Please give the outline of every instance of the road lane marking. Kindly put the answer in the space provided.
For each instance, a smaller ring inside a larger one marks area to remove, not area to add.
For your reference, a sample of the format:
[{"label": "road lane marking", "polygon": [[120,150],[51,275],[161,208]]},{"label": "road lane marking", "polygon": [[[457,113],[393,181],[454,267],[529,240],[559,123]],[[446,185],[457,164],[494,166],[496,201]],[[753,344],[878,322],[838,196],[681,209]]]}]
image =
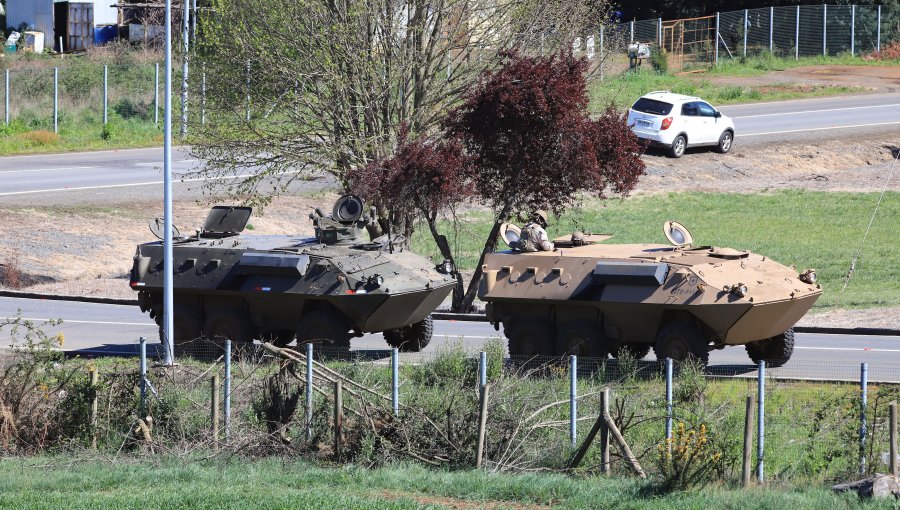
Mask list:
[{"label": "road lane marking", "polygon": [[[144,167],[153,166],[157,166],[161,167],[163,164],[162,160],[158,162],[149,162],[135,163],[134,166]],[[197,159],[188,159],[184,160],[173,161],[173,163],[190,163],[200,161]]]},{"label": "road lane marking", "polygon": [[839,100],[846,101],[858,99],[865,99],[867,100],[885,98],[893,99],[896,94],[863,94],[836,96],[827,96],[811,98],[802,98],[750,103],[738,103],[725,105],[721,105],[721,109],[726,109],[740,107],[751,107],[776,104],[780,105],[785,103],[823,101],[830,100]]},{"label": "road lane marking", "polygon": [[0,170],[0,174],[19,173],[31,173],[35,172],[58,171],[65,171],[72,170],[89,169],[102,168],[99,166],[79,166],[75,167],[68,167],[46,168],[38,169],[16,170]]},{"label": "road lane marking", "polygon": [[[90,324],[113,325],[138,326],[144,326],[157,328],[158,327],[154,324],[131,322],[104,321],[82,320],[78,320],[62,319],[62,324],[59,326],[64,326],[67,324]],[[36,323],[42,323],[57,319],[29,318],[24,317],[20,318],[14,317],[9,317],[5,318],[12,321],[17,320],[30,321]]]},{"label": "road lane marking", "polygon": [[[104,189],[158,185],[162,185],[165,181],[154,181],[147,182],[120,184],[89,186],[56,188],[52,189],[32,190],[0,193],[0,196],[8,196],[65,191],[74,191],[100,189]],[[240,175],[236,176],[224,176],[208,177],[188,179],[180,179],[176,181],[182,183],[198,182],[214,180],[230,180],[253,177],[251,175]],[[303,171],[297,170],[298,171],[284,172],[277,175],[287,175],[300,173]]]},{"label": "road lane marking", "polygon": [[811,128],[791,130],[778,131],[743,134],[735,134],[736,138],[740,137],[761,136],[767,135],[786,134],[802,132],[817,131],[840,129],[844,129],[879,126],[890,125],[900,125],[900,121],[895,122],[889,122],[865,124],[849,125],[835,126],[816,128]]},{"label": "road lane marking", "polygon": [[829,109],[811,110],[802,111],[784,112],[764,114],[737,116],[732,117],[732,119],[742,119],[791,115],[795,115],[813,113],[819,113],[854,110],[890,107],[898,107],[900,104],[887,104],[885,105],[861,106],[855,107],[833,108]]},{"label": "road lane marking", "polygon": [[[117,149],[90,151],[72,152],[66,152],[50,154],[31,154],[11,156],[6,156],[0,157],[0,165],[3,161],[11,159],[32,158],[41,157],[45,158],[50,157],[59,157],[66,158],[75,155],[83,155],[104,154],[143,151],[151,152],[156,150],[163,151],[163,146],[149,147],[126,149]],[[180,145],[171,147],[173,151],[187,150],[190,147]]]}]

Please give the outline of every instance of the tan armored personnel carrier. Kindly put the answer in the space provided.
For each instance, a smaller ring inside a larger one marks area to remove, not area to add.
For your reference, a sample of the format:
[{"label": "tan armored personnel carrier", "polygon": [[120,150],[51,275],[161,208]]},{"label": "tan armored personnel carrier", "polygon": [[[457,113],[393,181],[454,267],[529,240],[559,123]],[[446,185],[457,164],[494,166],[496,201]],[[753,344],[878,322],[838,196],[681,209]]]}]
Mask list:
[{"label": "tan armored personnel carrier", "polygon": [[[800,272],[756,253],[712,246],[695,246],[687,228],[672,221],[664,223],[664,232],[671,245],[609,244],[610,235],[576,235],[555,239],[555,251],[523,252],[512,250],[487,255],[479,295],[486,304],[487,318],[498,330],[501,324],[512,356],[564,355],[569,354],[601,358],[626,351],[641,359],[653,348],[657,358],[681,360],[691,357],[707,362],[709,350],[744,344],[752,361],[764,359],[772,366],[782,365],[792,356],[794,339],[792,327],[810,308],[822,292],[813,269]],[[515,247],[519,229],[513,225],[504,225],[500,232],[507,243]]]}]

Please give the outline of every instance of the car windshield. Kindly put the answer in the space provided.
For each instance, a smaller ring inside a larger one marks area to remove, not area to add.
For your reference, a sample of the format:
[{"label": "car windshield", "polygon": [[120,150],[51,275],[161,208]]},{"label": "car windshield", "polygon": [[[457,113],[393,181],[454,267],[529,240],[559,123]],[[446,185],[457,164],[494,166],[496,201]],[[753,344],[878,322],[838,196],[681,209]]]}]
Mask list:
[{"label": "car windshield", "polygon": [[665,102],[646,98],[640,98],[632,107],[632,109],[639,112],[657,115],[667,115],[671,112],[673,105]]}]

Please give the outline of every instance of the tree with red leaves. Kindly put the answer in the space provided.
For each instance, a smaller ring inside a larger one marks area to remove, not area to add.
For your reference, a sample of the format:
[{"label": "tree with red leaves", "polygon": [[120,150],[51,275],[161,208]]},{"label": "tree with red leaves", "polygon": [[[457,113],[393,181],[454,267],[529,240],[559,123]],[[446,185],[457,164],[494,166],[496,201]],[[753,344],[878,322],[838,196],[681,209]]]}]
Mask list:
[{"label": "tree with red leaves", "polygon": [[[367,166],[353,169],[347,174],[351,191],[383,205],[388,209],[384,217],[395,225],[401,225],[408,240],[412,234],[416,217],[425,221],[444,259],[450,262],[453,276],[458,280],[453,296],[453,306],[456,310],[463,299],[463,283],[461,275],[456,271],[455,259],[445,236],[438,233],[437,222],[439,216],[454,205],[473,196],[474,188],[469,166],[460,141],[453,138],[436,142],[421,138],[409,141],[406,127],[402,126],[399,136],[400,144],[393,156],[373,163]],[[385,223],[380,230],[387,232],[391,227]]]},{"label": "tree with red leaves", "polygon": [[633,189],[645,167],[640,158],[643,147],[628,127],[625,116],[610,107],[596,120],[589,119],[585,75],[589,64],[586,59],[577,59],[569,52],[548,56],[531,57],[509,52],[504,54],[504,64],[496,72],[488,72],[464,95],[462,103],[449,113],[443,124],[448,136],[461,139],[476,171],[473,176],[476,193],[495,211],[495,223],[486,241],[462,305],[464,310],[470,309],[478,287],[484,256],[495,250],[500,226],[515,213],[543,208],[559,213],[585,191],[604,199],[607,187],[616,193],[626,193]]}]

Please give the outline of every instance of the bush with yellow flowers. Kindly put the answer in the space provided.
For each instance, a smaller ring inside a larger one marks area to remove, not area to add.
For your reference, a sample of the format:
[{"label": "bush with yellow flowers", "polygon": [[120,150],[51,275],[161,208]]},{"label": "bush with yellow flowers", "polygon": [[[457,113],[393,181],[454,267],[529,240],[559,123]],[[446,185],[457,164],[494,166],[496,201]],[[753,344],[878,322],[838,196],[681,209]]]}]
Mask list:
[{"label": "bush with yellow flowers", "polygon": [[701,424],[699,429],[687,429],[683,422],[679,422],[673,435],[673,439],[668,439],[658,446],[658,468],[664,490],[684,490],[703,487],[714,479],[717,464],[723,455],[715,449],[710,442],[705,424]]}]

